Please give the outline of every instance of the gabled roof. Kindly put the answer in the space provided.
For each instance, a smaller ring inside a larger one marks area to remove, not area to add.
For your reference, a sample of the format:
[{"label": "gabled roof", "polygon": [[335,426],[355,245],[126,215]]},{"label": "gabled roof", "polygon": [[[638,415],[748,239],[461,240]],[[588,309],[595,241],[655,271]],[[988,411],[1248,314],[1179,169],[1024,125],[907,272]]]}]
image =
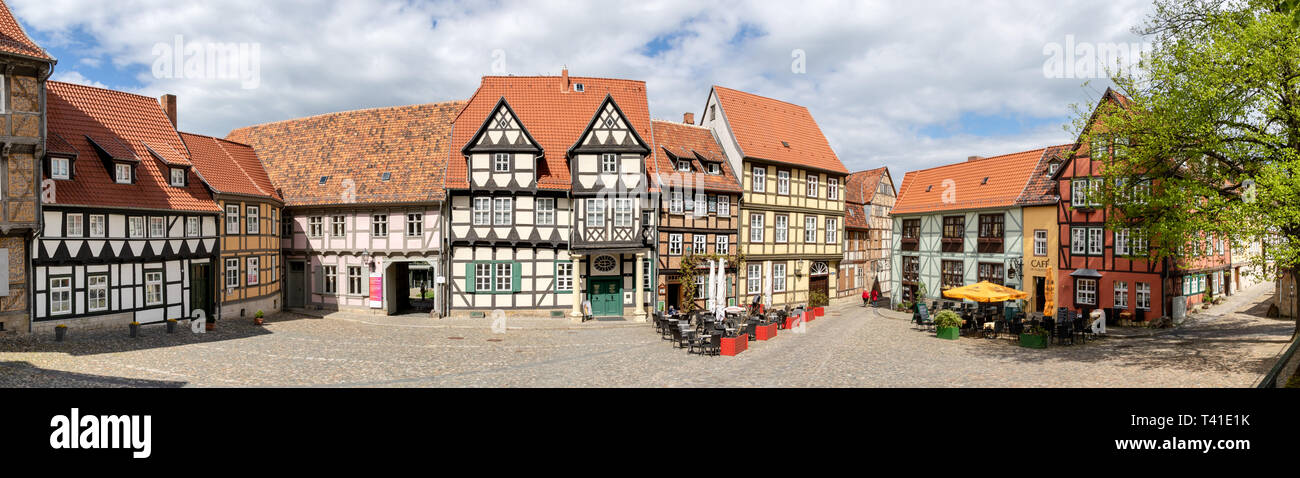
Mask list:
[{"label": "gabled roof", "polygon": [[[671,185],[693,187],[698,184],[707,190],[738,193],[743,192],[736,176],[711,130],[704,127],[659,120],[653,120],[652,126],[657,148],[661,154],[651,157],[647,162],[657,162],[656,167],[652,168],[647,164],[647,170],[658,170],[657,174],[651,176],[660,188]],[[680,159],[692,162],[696,169],[690,173],[676,171],[673,162]],[[702,167],[704,163],[720,163],[721,174],[717,175],[710,174],[698,168]]]},{"label": "gabled roof", "polygon": [[1124,95],[1109,87],[1102,95],[1079,136],[1069,149],[1070,154],[1065,154],[1065,160],[1061,165],[1056,174],[1051,177],[1055,180],[1059,179],[1061,174],[1070,164],[1074,157],[1078,155],[1078,150],[1084,145],[1082,141],[1083,135],[1092,128],[1101,112],[1103,106],[1108,102],[1116,104],[1121,108],[1127,109],[1132,105],[1132,101]]},{"label": "gabled roof", "polygon": [[[477,148],[491,149],[493,151],[514,151],[538,154],[543,153],[543,151],[531,134],[519,121],[517,115],[503,96],[484,120],[479,129],[461,149],[462,154],[469,154]],[[486,141],[482,140],[483,136],[495,128],[494,121],[499,118],[509,124],[504,131],[512,133],[517,129],[519,134],[512,143],[507,134],[503,134],[494,141],[490,138]]]},{"label": "gabled roof", "polygon": [[181,136],[190,152],[191,159],[201,179],[215,192],[255,196],[282,201],[252,147],[247,145],[203,135],[181,132]]},{"label": "gabled roof", "polygon": [[892,214],[897,215],[1016,206],[1048,147],[994,157],[973,159],[963,162],[917,171],[908,172],[905,176]]},{"label": "gabled roof", "polygon": [[[56,204],[217,212],[217,207],[207,189],[192,175],[186,187],[170,186],[168,166],[148,150],[165,149],[168,161],[187,167],[191,164],[184,144],[156,99],[122,92],[53,81],[47,81],[47,148],[52,152],[79,155],[71,181],[56,181]],[[137,161],[135,184],[116,184],[104,162],[104,151],[117,160]],[[99,144],[108,146],[93,147],[90,137]]]},{"label": "gabled roof", "polygon": [[[577,142],[607,96],[612,97],[635,131],[646,140],[643,144],[653,144],[645,85],[644,81],[582,77],[569,77],[553,76],[484,76],[476,92],[456,119],[451,141],[453,146],[448,152],[446,187],[452,189],[465,189],[469,187],[466,161],[460,151],[478,130],[501,98],[505,98],[523,125],[542,147],[544,159],[538,166],[538,189],[570,190],[571,182],[566,155],[568,148]],[[583,83],[583,92],[574,91],[572,84]]]},{"label": "gabled roof", "polygon": [[[448,141],[453,120],[465,105],[464,100],[439,103],[347,111],[239,128],[229,134],[226,139],[253,147],[272,182],[280,189],[286,206],[361,204],[416,203],[442,200],[445,196],[444,177],[448,152],[459,149]],[[344,199],[345,193],[355,192],[355,202]],[[382,178],[386,172],[390,175],[387,181]]]},{"label": "gabled roof", "polygon": [[1049,167],[1053,161],[1063,165],[1065,161],[1064,159],[1073,145],[1066,144],[1046,148],[1035,168],[1034,172],[1017,202],[1020,206],[1047,205],[1056,204],[1060,199],[1057,187],[1057,181],[1053,179],[1053,174]]},{"label": "gabled roof", "polygon": [[870,221],[867,212],[866,205],[858,203],[847,203],[845,209],[845,227],[849,229],[855,229],[864,230],[870,228]]},{"label": "gabled roof", "polygon": [[805,107],[715,85],[713,89],[744,157],[758,159],[846,174],[847,170],[830,146],[815,120]]},{"label": "gabled roof", "polygon": [[[846,203],[867,204],[871,203],[881,181],[882,177],[889,176],[888,167],[882,167],[880,168],[857,172],[850,174],[845,181],[846,196]],[[891,188],[892,186],[892,175],[891,178]]]},{"label": "gabled roof", "polygon": [[5,3],[0,0],[0,53],[9,53],[44,60],[54,61],[53,57],[31,40]]}]

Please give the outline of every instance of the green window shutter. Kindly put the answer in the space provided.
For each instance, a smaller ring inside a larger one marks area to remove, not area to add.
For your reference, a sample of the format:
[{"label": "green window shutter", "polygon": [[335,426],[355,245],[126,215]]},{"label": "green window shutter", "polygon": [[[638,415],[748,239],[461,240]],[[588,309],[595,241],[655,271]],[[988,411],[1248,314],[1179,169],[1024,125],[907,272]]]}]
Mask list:
[{"label": "green window shutter", "polygon": [[519,292],[520,288],[521,273],[520,268],[520,262],[512,262],[512,283],[511,281],[512,288],[511,292]]},{"label": "green window shutter", "polygon": [[466,291],[470,293],[476,293],[475,263],[471,262],[466,263]]},{"label": "green window shutter", "polygon": [[313,267],[312,284],[313,293],[322,294],[324,281],[323,268],[319,266]]}]

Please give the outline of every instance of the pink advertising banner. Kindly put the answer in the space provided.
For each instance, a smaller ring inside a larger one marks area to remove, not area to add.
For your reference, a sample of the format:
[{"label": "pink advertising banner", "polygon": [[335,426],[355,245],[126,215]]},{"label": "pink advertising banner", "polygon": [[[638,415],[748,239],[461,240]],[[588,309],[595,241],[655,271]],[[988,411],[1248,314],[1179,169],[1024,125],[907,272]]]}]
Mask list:
[{"label": "pink advertising banner", "polygon": [[382,275],[372,275],[370,278],[369,294],[370,308],[383,308],[383,279]]}]

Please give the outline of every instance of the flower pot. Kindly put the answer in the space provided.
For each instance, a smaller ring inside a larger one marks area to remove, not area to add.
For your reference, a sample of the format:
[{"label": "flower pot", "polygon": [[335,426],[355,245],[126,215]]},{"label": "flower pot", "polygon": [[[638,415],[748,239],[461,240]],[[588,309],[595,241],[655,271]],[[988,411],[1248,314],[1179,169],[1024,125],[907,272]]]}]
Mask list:
[{"label": "flower pot", "polygon": [[817,307],[813,309],[816,317],[820,317],[824,316],[825,310],[824,312],[824,307]]},{"label": "flower pot", "polygon": [[206,331],[213,331],[215,328],[215,322],[210,321],[205,323],[205,327]]},{"label": "flower pot", "polygon": [[813,310],[809,310],[804,312],[804,322],[807,323],[813,321],[815,318],[815,313]]},{"label": "flower pot", "polygon": [[939,338],[949,340],[957,340],[960,335],[960,328],[956,327],[938,327],[937,329],[936,336]]},{"label": "flower pot", "polygon": [[1043,335],[1033,334],[1022,334],[1019,335],[1019,342],[1020,346],[1030,348],[1044,349],[1047,348],[1047,343],[1048,337]]},{"label": "flower pot", "polygon": [[136,324],[132,323],[134,324],[129,324],[130,332],[130,337],[134,338],[138,337],[139,325],[140,324]]},{"label": "flower pot", "polygon": [[254,324],[260,326],[264,324],[264,318],[260,317],[255,317],[254,320]]},{"label": "flower pot", "polygon": [[170,334],[175,333],[177,321],[173,320],[170,320],[166,322],[166,332]]},{"label": "flower pot", "polygon": [[748,335],[741,335],[737,337],[721,338],[721,346],[720,355],[727,356],[734,356],[746,350],[748,342]]},{"label": "flower pot", "polygon": [[58,342],[62,342],[66,334],[67,327],[55,327],[55,340]]}]

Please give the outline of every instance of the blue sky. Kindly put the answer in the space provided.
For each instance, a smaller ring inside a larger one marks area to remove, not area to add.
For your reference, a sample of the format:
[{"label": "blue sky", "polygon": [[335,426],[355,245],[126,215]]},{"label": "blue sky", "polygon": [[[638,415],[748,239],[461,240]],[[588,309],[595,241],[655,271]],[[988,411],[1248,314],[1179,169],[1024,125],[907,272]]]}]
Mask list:
[{"label": "blue sky", "polygon": [[[59,60],[54,78],[156,96],[167,92],[179,95],[182,130],[221,136],[240,126],[341,110],[462,99],[471,96],[482,74],[556,74],[566,65],[572,75],[631,78],[646,80],[653,117],[680,121],[683,112],[700,112],[710,85],[722,85],[807,106],[844,163],[853,171],[888,165],[897,178],[905,171],[964,160],[967,156],[1004,154],[1072,141],[1071,104],[1092,104],[1105,88],[1105,79],[1044,77],[1045,45],[1064,42],[1067,34],[1080,42],[1138,42],[1129,30],[1151,9],[1147,1],[1055,3],[1026,1],[1001,3],[862,1],[848,2],[738,3],[665,0],[622,4],[612,15],[603,2],[519,1],[483,2],[342,1],[264,2],[251,0],[103,2],[99,0],[7,0],[29,34]],[[187,44],[248,43],[259,47],[256,89],[231,79],[158,77],[153,72],[155,46],[170,43],[180,34]],[[795,52],[803,53],[804,71],[793,71]]]}]

